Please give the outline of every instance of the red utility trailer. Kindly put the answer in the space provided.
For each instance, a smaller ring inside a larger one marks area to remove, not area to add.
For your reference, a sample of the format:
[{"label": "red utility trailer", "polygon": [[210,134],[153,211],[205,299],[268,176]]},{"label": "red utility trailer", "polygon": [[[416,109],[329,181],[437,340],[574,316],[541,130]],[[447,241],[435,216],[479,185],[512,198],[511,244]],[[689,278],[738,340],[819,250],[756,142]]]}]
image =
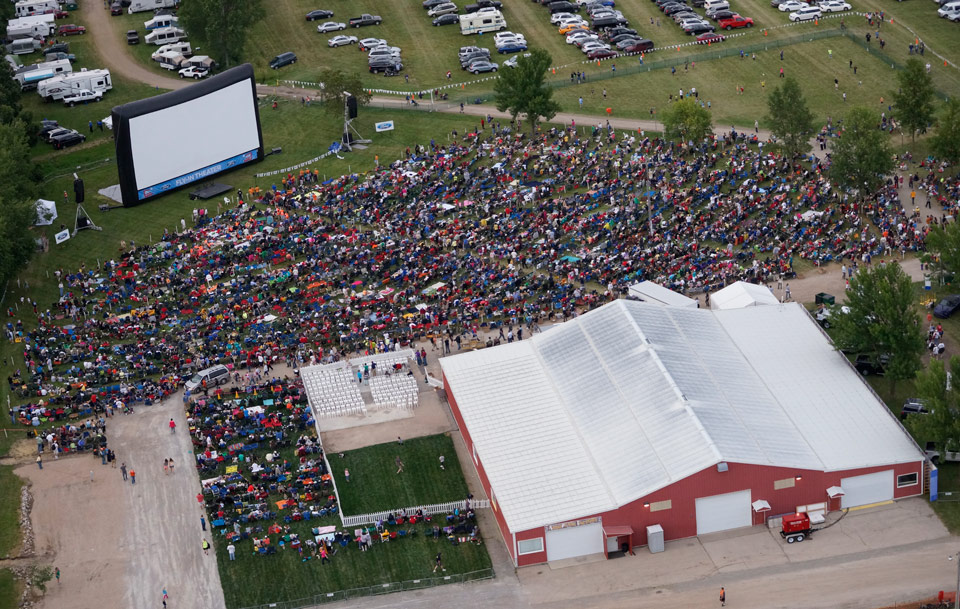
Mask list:
[{"label": "red utility trailer", "polygon": [[794,513],[796,514],[787,515],[782,518],[782,528],[780,534],[788,543],[801,542],[812,534],[816,529],[811,528],[810,519],[806,512]]}]

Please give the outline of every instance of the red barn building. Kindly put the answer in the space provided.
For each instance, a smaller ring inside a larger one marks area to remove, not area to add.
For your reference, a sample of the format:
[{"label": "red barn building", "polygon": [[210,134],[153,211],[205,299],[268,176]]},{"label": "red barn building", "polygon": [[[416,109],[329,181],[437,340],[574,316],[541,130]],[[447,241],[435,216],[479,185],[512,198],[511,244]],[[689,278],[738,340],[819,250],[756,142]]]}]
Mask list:
[{"label": "red barn building", "polygon": [[523,566],[647,544],[647,527],[661,527],[666,541],[764,523],[764,517],[795,512],[801,505],[824,504],[827,511],[919,495],[923,490],[924,454],[898,421],[798,303],[723,310],[693,309],[619,300],[528,339],[441,359],[447,396],[514,563]]}]

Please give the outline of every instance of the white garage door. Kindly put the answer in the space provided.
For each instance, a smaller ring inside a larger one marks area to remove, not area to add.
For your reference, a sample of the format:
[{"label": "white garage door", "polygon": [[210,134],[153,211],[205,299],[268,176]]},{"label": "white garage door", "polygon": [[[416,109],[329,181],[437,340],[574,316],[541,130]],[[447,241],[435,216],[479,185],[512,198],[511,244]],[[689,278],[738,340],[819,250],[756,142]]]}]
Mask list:
[{"label": "white garage door", "polygon": [[604,552],[602,524],[598,522],[585,525],[554,530],[547,530],[546,535],[546,545],[548,562]]},{"label": "white garage door", "polygon": [[751,490],[736,492],[696,499],[697,535],[732,529],[751,526]]},{"label": "white garage door", "polygon": [[855,507],[875,503],[892,500],[894,495],[894,470],[885,471],[841,479],[841,486],[844,492],[841,502],[843,508]]}]

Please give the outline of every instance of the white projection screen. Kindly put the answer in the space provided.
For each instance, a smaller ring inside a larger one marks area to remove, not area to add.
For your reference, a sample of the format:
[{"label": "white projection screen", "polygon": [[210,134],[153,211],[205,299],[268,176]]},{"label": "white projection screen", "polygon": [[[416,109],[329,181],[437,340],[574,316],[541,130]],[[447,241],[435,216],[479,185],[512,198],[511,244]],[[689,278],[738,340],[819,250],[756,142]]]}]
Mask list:
[{"label": "white projection screen", "polygon": [[248,63],[180,90],[116,107],[112,111],[121,194],[124,206],[136,205],[185,186],[206,180],[218,174],[263,159],[263,147],[253,70]]}]

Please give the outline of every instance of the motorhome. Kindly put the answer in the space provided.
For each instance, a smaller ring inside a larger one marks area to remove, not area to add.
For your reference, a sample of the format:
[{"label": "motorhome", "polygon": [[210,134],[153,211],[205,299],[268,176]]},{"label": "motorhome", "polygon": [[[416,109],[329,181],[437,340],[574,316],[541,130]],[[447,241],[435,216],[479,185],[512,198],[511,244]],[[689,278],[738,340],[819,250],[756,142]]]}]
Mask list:
[{"label": "motorhome", "polygon": [[112,82],[109,70],[103,69],[96,69],[90,70],[84,69],[79,72],[57,76],[40,82],[37,87],[38,94],[46,101],[60,100],[82,89],[93,91],[106,91],[112,89]]},{"label": "motorhome", "polygon": [[169,27],[174,27],[178,26],[178,17],[174,15],[158,15],[153,18],[144,22],[144,25],[147,30],[151,30]]},{"label": "motorhome", "polygon": [[28,38],[37,37],[45,37],[53,35],[56,31],[55,18],[53,14],[44,14],[42,15],[36,15],[14,19],[8,21],[6,30],[8,39]]},{"label": "motorhome", "polygon": [[7,52],[14,55],[19,55],[30,54],[40,50],[44,44],[40,39],[34,38],[21,38],[12,41],[6,45]]},{"label": "motorhome", "polygon": [[189,57],[193,54],[190,42],[186,41],[180,41],[178,42],[161,45],[158,50],[154,52],[151,56],[155,61],[160,61],[160,56],[165,53],[173,51],[181,54],[185,57]]},{"label": "motorhome", "polygon": [[177,0],[132,0],[128,8],[128,13],[132,14],[136,12],[153,11],[164,8],[173,8],[177,6]]},{"label": "motorhome", "polygon": [[18,69],[14,75],[14,79],[20,84],[22,90],[26,90],[35,88],[39,82],[59,75],[72,73],[73,69],[70,60],[64,59],[23,66]]},{"label": "motorhome", "polygon": [[460,16],[460,27],[462,35],[479,34],[504,30],[508,27],[501,12],[497,10],[485,10],[475,13],[466,14]]},{"label": "motorhome", "polygon": [[147,44],[163,45],[169,43],[178,42],[180,39],[186,37],[183,29],[172,27],[153,30],[146,35],[144,39]]},{"label": "motorhome", "polygon": [[59,4],[56,0],[22,0],[15,3],[15,17],[22,17],[47,13],[53,13],[60,9]]}]

